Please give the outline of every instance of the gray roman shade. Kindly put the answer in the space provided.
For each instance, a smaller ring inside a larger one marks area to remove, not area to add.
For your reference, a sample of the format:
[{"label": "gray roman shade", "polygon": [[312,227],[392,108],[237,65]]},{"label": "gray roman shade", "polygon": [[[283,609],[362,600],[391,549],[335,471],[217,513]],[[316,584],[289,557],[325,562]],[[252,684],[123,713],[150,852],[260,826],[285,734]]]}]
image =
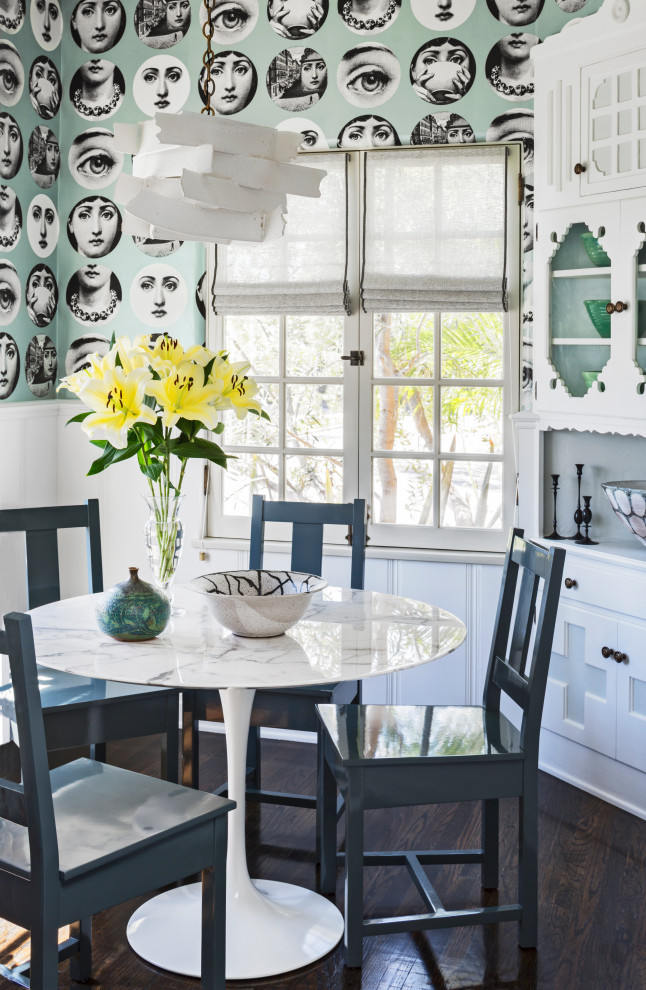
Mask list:
[{"label": "gray roman shade", "polygon": [[263,314],[344,314],[349,311],[349,295],[347,285],[347,156],[340,154],[314,155],[307,163],[312,167],[325,169],[328,174],[322,181],[320,198],[287,195],[287,220],[285,234],[279,239],[263,244],[235,244],[217,248],[215,277],[213,289],[213,305],[216,313]]},{"label": "gray roman shade", "polygon": [[506,310],[506,147],[480,147],[475,145],[371,152],[366,153],[363,233],[364,255],[361,291],[362,304],[365,312],[424,312],[435,309],[488,312]]}]

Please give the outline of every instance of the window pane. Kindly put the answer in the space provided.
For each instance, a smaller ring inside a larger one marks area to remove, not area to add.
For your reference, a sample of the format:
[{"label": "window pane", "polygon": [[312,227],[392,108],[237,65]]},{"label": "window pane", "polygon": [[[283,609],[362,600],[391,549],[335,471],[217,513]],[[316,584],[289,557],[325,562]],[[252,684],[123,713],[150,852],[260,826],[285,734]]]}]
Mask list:
[{"label": "window pane", "polygon": [[460,452],[485,454],[502,452],[502,405],[503,397],[501,388],[445,387],[441,389],[442,425],[441,449],[445,452]]},{"label": "window pane", "polygon": [[373,499],[373,515],[375,522],[421,525],[433,525],[432,491],[433,477],[433,464],[432,460],[374,458],[372,483]]},{"label": "window pane", "polygon": [[426,386],[403,386],[376,386],[373,391],[373,446],[375,450],[398,450],[416,452],[433,450],[433,388]]},{"label": "window pane", "polygon": [[501,518],[502,506],[502,469],[500,463],[467,462],[446,461],[442,468],[441,525],[447,527],[476,527],[488,529],[500,529],[502,524]]},{"label": "window pane", "polygon": [[332,448],[341,450],[343,446],[343,388],[339,385],[286,385],[285,420],[285,441],[287,446],[304,446],[318,448]]},{"label": "window pane", "polygon": [[441,327],[442,341],[442,378],[478,378],[501,379],[503,375],[503,325],[501,313],[443,313]]},{"label": "window pane", "polygon": [[288,376],[297,377],[315,376],[324,377],[341,377],[343,373],[343,364],[341,357],[343,350],[343,318],[334,316],[311,316],[304,315],[286,317],[286,372]]},{"label": "window pane", "polygon": [[343,457],[336,458],[309,456],[287,456],[285,460],[285,495],[286,499],[308,502],[341,502],[343,494]]},{"label": "window pane", "polygon": [[251,367],[250,372],[252,376],[265,375],[276,376],[279,371],[279,316],[234,316],[230,315],[224,318],[224,345],[231,353],[232,358],[236,361],[241,360],[249,360]]},{"label": "window pane", "polygon": [[243,419],[239,421],[232,411],[225,412],[223,419],[225,426],[224,431],[219,437],[215,437],[216,442],[222,442],[228,446],[276,446],[278,442],[278,386],[271,384],[259,384],[259,389],[256,397],[264,410],[270,417],[270,423],[256,415],[250,413]]},{"label": "window pane", "polygon": [[414,377],[433,377],[433,335],[434,321],[433,314],[407,313],[403,314],[375,314],[373,319],[374,339],[374,377],[391,377],[395,376]]},{"label": "window pane", "polygon": [[260,493],[265,499],[277,499],[278,471],[278,455],[247,453],[235,460],[229,460],[227,469],[222,472],[223,508],[224,515],[251,516],[251,495]]}]

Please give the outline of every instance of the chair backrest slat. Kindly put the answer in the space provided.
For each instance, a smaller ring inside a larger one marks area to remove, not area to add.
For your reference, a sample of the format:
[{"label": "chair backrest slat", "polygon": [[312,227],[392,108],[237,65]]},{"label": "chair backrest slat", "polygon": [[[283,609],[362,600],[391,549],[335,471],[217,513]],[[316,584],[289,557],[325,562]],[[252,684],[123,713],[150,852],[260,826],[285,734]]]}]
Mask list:
[{"label": "chair backrest slat", "polygon": [[265,500],[260,494],[252,497],[252,510],[249,567],[254,570],[263,568],[265,528],[265,521],[292,523],[291,569],[320,574],[322,566],[324,525],[341,525],[351,527],[352,539],[351,587],[357,589],[364,588],[365,554],[365,499],[355,499],[353,503],[305,503],[292,501],[274,502]]},{"label": "chair backrest slat", "polygon": [[27,826],[27,812],[23,786],[0,777],[0,818],[11,821],[17,824]]},{"label": "chair backrest slat", "polygon": [[88,586],[91,593],[103,591],[99,509],[98,500],[92,499],[81,505],[25,508],[0,510],[0,532],[25,532],[28,600],[29,609],[60,600],[59,558],[57,532],[61,529],[83,528],[87,531],[88,554]]},{"label": "chair backrest slat", "polygon": [[[564,548],[546,549],[523,539],[522,529],[511,531],[504,567],[491,651],[483,695],[483,705],[487,710],[499,711],[502,691],[522,709],[521,742],[528,758],[537,760],[540,725],[565,556]],[[539,614],[535,615],[538,593],[542,591]]]},{"label": "chair backrest slat", "polygon": [[43,716],[40,697],[31,616],[13,612],[5,616],[6,639],[10,664],[20,742],[20,752],[29,838],[32,879],[46,890],[58,882],[58,852],[53,804],[48,764]]}]

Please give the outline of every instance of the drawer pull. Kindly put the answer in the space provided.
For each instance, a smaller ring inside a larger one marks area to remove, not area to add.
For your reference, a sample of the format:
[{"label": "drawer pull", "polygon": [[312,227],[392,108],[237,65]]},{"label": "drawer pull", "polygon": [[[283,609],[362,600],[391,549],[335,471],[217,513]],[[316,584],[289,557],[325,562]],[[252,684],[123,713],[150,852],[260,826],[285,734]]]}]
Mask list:
[{"label": "drawer pull", "polygon": [[585,165],[581,163],[575,163],[573,170],[576,176],[585,173],[586,169]]},{"label": "drawer pull", "polygon": [[614,651],[613,656],[614,660],[618,663],[622,663],[628,659],[626,654],[619,651]]},{"label": "drawer pull", "polygon": [[576,579],[569,578],[565,578],[564,583],[567,590],[578,587]]},{"label": "drawer pull", "polygon": [[614,652],[610,647],[604,646],[601,650],[602,657],[605,659],[608,659],[613,656]]}]

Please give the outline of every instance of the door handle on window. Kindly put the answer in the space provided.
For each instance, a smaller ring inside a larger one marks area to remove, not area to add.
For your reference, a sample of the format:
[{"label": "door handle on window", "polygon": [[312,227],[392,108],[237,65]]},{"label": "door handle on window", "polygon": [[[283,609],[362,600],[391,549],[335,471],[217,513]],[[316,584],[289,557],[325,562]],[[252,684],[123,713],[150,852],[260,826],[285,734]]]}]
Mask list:
[{"label": "door handle on window", "polygon": [[340,360],[345,360],[350,361],[350,366],[363,366],[365,362],[365,356],[363,350],[352,350],[349,355],[342,355]]}]

